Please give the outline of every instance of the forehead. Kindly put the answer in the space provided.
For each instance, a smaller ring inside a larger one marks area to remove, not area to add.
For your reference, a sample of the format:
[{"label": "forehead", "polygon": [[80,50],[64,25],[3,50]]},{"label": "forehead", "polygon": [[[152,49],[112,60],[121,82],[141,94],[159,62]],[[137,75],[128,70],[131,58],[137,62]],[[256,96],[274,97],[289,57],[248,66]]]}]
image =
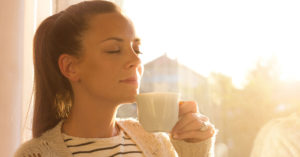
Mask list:
[{"label": "forehead", "polygon": [[106,14],[101,14],[93,16],[89,19],[88,24],[88,28],[86,32],[85,32],[83,36],[84,36],[89,40],[95,41],[95,42],[103,40],[112,37],[117,37],[121,38],[125,40],[132,40],[137,37],[135,37],[135,31],[132,22],[126,17],[120,13],[104,13]]}]

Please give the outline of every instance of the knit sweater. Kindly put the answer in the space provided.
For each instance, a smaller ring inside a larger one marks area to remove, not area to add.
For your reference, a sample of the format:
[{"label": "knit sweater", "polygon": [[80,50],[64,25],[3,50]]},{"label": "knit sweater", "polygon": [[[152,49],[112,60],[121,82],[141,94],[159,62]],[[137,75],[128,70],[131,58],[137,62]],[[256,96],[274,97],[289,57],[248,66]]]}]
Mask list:
[{"label": "knit sweater", "polygon": [[[215,136],[204,141],[196,143],[189,143],[182,141],[174,140],[164,133],[150,133],[146,132],[136,120],[132,119],[118,119],[117,123],[135,142],[141,149],[145,157],[177,157],[175,156],[184,157],[212,157],[214,148]],[[71,152],[67,148],[63,140],[63,136],[61,131],[63,121],[60,121],[55,127],[43,133],[40,137],[31,139],[20,146],[16,152],[14,157],[22,157],[26,156],[39,157],[72,157]]]},{"label": "knit sweater", "polygon": [[300,155],[300,115],[294,114],[287,117],[280,118],[272,120],[263,127],[258,134],[254,143],[253,150],[252,149],[251,157],[299,157]]}]

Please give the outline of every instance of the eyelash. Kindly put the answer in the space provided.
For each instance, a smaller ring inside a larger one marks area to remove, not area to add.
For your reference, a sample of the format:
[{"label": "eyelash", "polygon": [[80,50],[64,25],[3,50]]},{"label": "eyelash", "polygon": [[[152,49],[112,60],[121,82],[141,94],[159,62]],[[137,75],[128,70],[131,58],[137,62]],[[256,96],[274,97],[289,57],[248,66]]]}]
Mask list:
[{"label": "eyelash", "polygon": [[140,51],[136,51],[135,49],[136,54],[144,54]]},{"label": "eyelash", "polygon": [[[117,51],[106,51],[109,53],[113,53],[111,54],[116,53],[120,53],[122,51],[118,50],[115,50]],[[140,51],[134,50],[136,53],[137,54],[144,54]]]},{"label": "eyelash", "polygon": [[107,51],[107,53],[120,53],[120,50],[115,50],[117,51]]}]

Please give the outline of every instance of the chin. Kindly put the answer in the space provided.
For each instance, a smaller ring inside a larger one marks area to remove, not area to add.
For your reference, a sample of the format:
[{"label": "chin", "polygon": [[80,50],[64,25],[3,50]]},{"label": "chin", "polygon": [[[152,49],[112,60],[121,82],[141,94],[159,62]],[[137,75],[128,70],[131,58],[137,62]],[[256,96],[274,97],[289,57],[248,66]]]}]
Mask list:
[{"label": "chin", "polygon": [[122,103],[124,104],[135,103],[136,101],[136,97],[137,93],[130,95],[128,95],[123,99]]},{"label": "chin", "polygon": [[139,88],[129,88],[120,90],[122,92],[118,94],[121,94],[119,98],[121,99],[118,99],[122,102],[120,103],[134,103],[136,100],[136,95],[139,94]]}]

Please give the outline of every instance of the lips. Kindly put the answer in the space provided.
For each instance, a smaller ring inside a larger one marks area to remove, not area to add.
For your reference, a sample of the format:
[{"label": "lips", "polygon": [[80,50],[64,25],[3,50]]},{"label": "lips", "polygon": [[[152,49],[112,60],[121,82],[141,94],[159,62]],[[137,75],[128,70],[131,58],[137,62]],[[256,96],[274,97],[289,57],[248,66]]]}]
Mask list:
[{"label": "lips", "polygon": [[137,81],[137,77],[129,77],[129,78],[122,80],[121,79],[121,83],[123,81]]},{"label": "lips", "polygon": [[130,77],[123,80],[120,80],[121,83],[134,84],[138,84],[138,80],[137,77]]}]

